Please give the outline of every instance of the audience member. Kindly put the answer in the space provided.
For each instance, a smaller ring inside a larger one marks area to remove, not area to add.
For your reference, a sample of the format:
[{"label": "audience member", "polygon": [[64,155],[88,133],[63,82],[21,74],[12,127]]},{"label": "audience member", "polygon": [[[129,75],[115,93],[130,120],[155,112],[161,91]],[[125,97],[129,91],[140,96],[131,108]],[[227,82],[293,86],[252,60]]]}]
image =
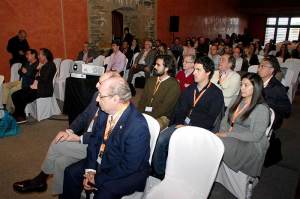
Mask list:
[{"label": "audience member", "polygon": [[10,61],[10,66],[11,66],[15,63],[20,63],[25,64],[26,62],[25,52],[29,49],[29,45],[26,39],[27,35],[26,31],[24,30],[19,30],[17,35],[9,39],[7,46],[7,50],[10,54],[11,52],[12,58],[8,61]]},{"label": "audience member", "polygon": [[126,57],[119,49],[120,47],[120,43],[117,41],[113,41],[111,47],[112,45],[112,51],[113,51],[111,55],[110,56],[110,61],[108,63],[107,68],[106,66],[106,71],[116,71],[120,73],[124,71],[126,62]]},{"label": "audience member", "polygon": [[183,47],[183,52],[182,56],[185,57],[183,56],[191,55],[195,56],[196,55],[196,51],[194,47],[194,42],[191,40],[187,40],[186,42],[186,46]]},{"label": "audience member", "polygon": [[276,53],[276,57],[281,58],[283,63],[284,62],[285,62],[286,59],[290,58],[290,54],[289,52],[286,44],[281,44],[279,52]]},{"label": "audience member", "polygon": [[204,37],[199,37],[198,40],[197,55],[197,57],[206,56],[208,55],[209,50],[209,46]]},{"label": "audience member", "polygon": [[101,109],[99,112],[99,128],[96,132],[92,134],[88,142],[87,153],[86,158],[66,168],[64,174],[63,194],[62,198],[67,199],[79,199],[83,188],[88,191],[97,190],[93,199],[106,198],[121,198],[126,195],[131,194],[136,191],[143,191],[149,173],[150,139],[150,135],[147,123],[142,114],[137,111],[134,105],[130,103],[131,96],[130,89],[126,81],[120,77],[114,77],[106,80],[100,84],[98,88],[99,93],[97,100]]},{"label": "audience member", "polygon": [[219,69],[218,68],[221,57],[218,53],[218,46],[214,44],[214,46],[213,44],[210,48],[210,51],[208,57],[213,60],[215,66],[215,70]]},{"label": "audience member", "polygon": [[229,106],[222,121],[220,130],[217,134],[221,139],[224,145],[225,149],[223,160],[227,166],[236,172],[240,171],[250,176],[255,177],[259,176],[261,171],[267,149],[268,149],[269,143],[268,139],[265,133],[269,123],[270,112],[268,107],[264,102],[262,95],[263,83],[261,79],[257,74],[252,73],[248,73],[242,78],[241,89],[237,98]]},{"label": "audience member", "polygon": [[233,51],[233,56],[235,59],[235,64],[234,71],[239,72],[237,71],[241,71],[242,68],[248,68],[248,63],[243,57],[242,59],[241,48],[239,47],[235,47]]},{"label": "audience member", "polygon": [[133,54],[141,52],[140,51],[139,45],[137,39],[133,38],[132,43],[130,46],[130,52],[131,50]]},{"label": "audience member", "polygon": [[299,42],[295,49],[293,49],[291,54],[293,58],[295,58],[300,59],[300,44]]},{"label": "audience member", "polygon": [[127,41],[123,41],[122,43],[122,47],[120,51],[125,55],[128,60],[126,68],[130,68],[131,62],[134,54],[133,51],[130,50],[130,47]]},{"label": "audience member", "polygon": [[86,62],[84,63],[89,63],[93,61],[96,57],[96,52],[93,50],[89,48],[89,43],[87,42],[86,41],[83,45],[83,50],[79,52],[76,60]]},{"label": "audience member", "polygon": [[211,80],[211,82],[212,82],[218,86],[219,86],[223,93],[225,105],[227,108],[233,98],[238,95],[240,87],[240,83],[241,79],[239,74],[232,70],[233,67],[234,69],[235,61],[235,60],[233,56],[228,54],[224,54],[221,58],[221,60],[219,66],[219,70],[215,71],[215,72]]},{"label": "audience member", "polygon": [[127,41],[129,45],[131,45],[133,40],[133,35],[129,32],[129,28],[127,26],[126,28],[125,26],[124,31],[123,41]]},{"label": "audience member", "polygon": [[37,51],[33,49],[30,49],[26,51],[26,55],[27,63],[23,65],[22,66],[19,70],[18,72],[20,76],[21,80],[17,80],[12,82],[4,83],[3,85],[2,96],[2,100],[4,108],[10,112],[13,112],[13,105],[11,97],[12,94],[17,91],[23,88],[24,89],[28,89],[33,82],[37,71],[37,70],[38,63],[39,65]]},{"label": "audience member", "polygon": [[43,97],[52,97],[53,93],[53,79],[56,72],[56,67],[53,61],[53,56],[50,50],[45,48],[41,48],[38,56],[40,64],[38,68],[39,72],[37,74],[35,79],[30,88],[25,88],[18,91],[12,94],[13,103],[15,107],[15,111],[13,115],[18,123],[22,123],[26,122],[25,108],[27,104],[34,101],[35,99]]},{"label": "audience member", "polygon": [[156,51],[154,50],[152,50],[152,44],[151,40],[146,39],[144,43],[144,48],[139,54],[135,60],[135,64],[134,62],[129,72],[128,78],[128,82],[130,85],[133,78],[133,75],[141,71],[144,71],[145,73],[146,78],[149,78],[152,70],[156,55]]},{"label": "audience member", "polygon": [[183,48],[181,44],[181,41],[179,37],[176,37],[173,44],[172,44],[170,48],[176,59],[181,56],[182,56],[183,52]]},{"label": "audience member", "polygon": [[275,56],[276,55],[276,51],[275,49],[276,47],[271,43],[266,43],[264,49],[260,50],[259,55],[266,57],[267,56],[271,55]]},{"label": "audience member", "polygon": [[152,160],[153,175],[161,179],[164,178],[165,169],[166,165],[166,161],[168,153],[168,147],[171,136],[176,129],[186,125],[202,127],[211,131],[214,129],[214,125],[217,118],[224,108],[224,102],[222,93],[220,89],[216,86],[210,82],[214,72],[214,64],[212,60],[205,56],[200,58],[196,59],[195,64],[195,69],[193,73],[196,83],[191,85],[184,91],[179,100],[175,110],[174,119],[171,126],[161,132],[158,138]]},{"label": "audience member", "polygon": [[172,57],[168,55],[160,55],[162,56],[157,56],[156,60],[156,64],[153,71],[155,76],[148,79],[145,86],[143,94],[139,102],[138,108],[140,112],[146,113],[152,116],[157,119],[160,125],[161,129],[162,129],[168,125],[170,116],[172,114],[178,98],[180,94],[180,89],[178,83],[176,79],[170,76],[174,69],[174,65]]},{"label": "audience member", "polygon": [[[244,47],[244,57],[247,61],[248,62],[248,66],[257,65],[259,65],[259,61],[257,55],[255,54],[254,53],[255,50],[253,45],[248,46]],[[247,72],[248,70],[248,68],[243,68],[243,66],[241,71]],[[247,66],[246,64],[245,66]]]},{"label": "audience member", "polygon": [[258,71],[259,76],[262,78],[263,82],[263,96],[266,102],[269,106],[269,107],[273,109],[275,113],[275,120],[272,127],[274,130],[278,129],[282,125],[283,119],[289,117],[289,116],[291,112],[291,104],[288,97],[286,93],[286,89],[281,83],[281,82],[276,79],[275,76],[280,70],[280,66],[277,59],[273,56],[268,56],[270,57],[265,57],[262,62],[259,66]]},{"label": "audience member", "polygon": [[181,92],[182,92],[188,87],[192,84],[194,83],[194,77],[193,73],[194,69],[194,65],[195,59],[196,57],[192,55],[184,56],[183,69],[178,72],[176,76],[176,78],[179,84]]},{"label": "audience member", "polygon": [[[43,162],[41,168],[41,172],[37,176],[32,179],[14,183],[13,187],[16,192],[23,193],[34,192],[38,191],[43,191],[47,189],[47,179],[49,175],[53,174],[53,194],[62,194],[63,190],[63,183],[64,171],[66,167],[76,162],[85,158],[86,154],[87,144],[91,135],[97,132],[99,128],[98,122],[100,122],[98,116],[99,110],[98,103],[96,99],[99,93],[97,91],[93,97],[90,103],[84,111],[79,115],[77,117],[66,130],[58,132],[57,136],[54,139],[50,146],[44,161]],[[107,72],[100,77],[96,87],[98,88],[102,82],[110,78],[115,77],[119,77],[119,74],[116,72]],[[81,134],[83,136],[77,136]]]}]

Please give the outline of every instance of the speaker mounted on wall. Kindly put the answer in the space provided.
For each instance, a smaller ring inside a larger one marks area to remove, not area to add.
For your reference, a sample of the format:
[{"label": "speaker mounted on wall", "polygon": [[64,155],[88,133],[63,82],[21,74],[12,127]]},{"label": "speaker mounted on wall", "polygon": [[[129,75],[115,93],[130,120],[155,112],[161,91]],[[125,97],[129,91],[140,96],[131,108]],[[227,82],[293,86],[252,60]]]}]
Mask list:
[{"label": "speaker mounted on wall", "polygon": [[179,16],[170,16],[170,24],[169,28],[170,32],[179,32]]}]

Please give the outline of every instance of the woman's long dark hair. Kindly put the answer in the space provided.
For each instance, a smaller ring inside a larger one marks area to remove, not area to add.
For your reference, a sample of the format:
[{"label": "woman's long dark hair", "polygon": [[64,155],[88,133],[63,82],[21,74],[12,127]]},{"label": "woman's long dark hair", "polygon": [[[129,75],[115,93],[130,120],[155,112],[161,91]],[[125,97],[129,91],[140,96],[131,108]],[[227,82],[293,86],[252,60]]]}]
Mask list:
[{"label": "woman's long dark hair", "polygon": [[[241,117],[240,117],[242,121],[246,119],[250,114],[252,111],[256,106],[256,105],[264,103],[264,100],[262,94],[263,86],[263,82],[259,75],[254,73],[247,73],[241,78],[243,79],[245,78],[249,80],[251,83],[253,87],[253,93],[249,107],[246,110],[242,115]],[[229,110],[228,123],[231,123],[231,119],[235,111],[239,105],[243,98],[241,95],[241,91],[240,91],[238,96],[233,104]]]}]

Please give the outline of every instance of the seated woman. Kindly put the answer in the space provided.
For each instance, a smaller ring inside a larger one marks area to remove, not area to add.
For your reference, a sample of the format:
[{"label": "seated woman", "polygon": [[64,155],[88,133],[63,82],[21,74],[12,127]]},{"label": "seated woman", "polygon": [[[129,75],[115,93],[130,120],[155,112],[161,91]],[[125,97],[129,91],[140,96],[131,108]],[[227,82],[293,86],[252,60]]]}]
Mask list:
[{"label": "seated woman", "polygon": [[223,160],[229,168],[235,171],[240,171],[248,175],[255,177],[260,175],[261,169],[264,161],[265,155],[269,145],[269,142],[265,133],[269,123],[270,112],[268,107],[264,102],[262,95],[263,83],[261,79],[257,74],[249,73],[242,77],[241,89],[239,95],[228,108],[222,121],[220,130],[217,134],[223,142],[225,149]]},{"label": "seated woman", "polygon": [[56,67],[53,61],[53,56],[50,50],[45,48],[41,48],[38,56],[40,65],[36,68],[40,71],[36,75],[36,77],[32,85],[28,88],[24,88],[12,94],[12,99],[15,107],[15,111],[13,115],[16,119],[18,123],[22,123],[26,122],[25,108],[27,104],[33,102],[35,99],[40,98],[51,97],[53,94],[53,79],[56,72]]}]

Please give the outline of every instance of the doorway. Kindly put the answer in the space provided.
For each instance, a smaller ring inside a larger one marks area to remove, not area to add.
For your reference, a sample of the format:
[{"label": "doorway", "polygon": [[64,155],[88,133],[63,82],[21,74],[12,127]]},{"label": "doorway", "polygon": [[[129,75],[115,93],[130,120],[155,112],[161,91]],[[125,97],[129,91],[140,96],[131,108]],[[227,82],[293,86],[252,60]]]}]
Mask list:
[{"label": "doorway", "polygon": [[112,32],[113,40],[117,40],[121,41],[123,36],[123,14],[117,11],[112,11]]}]

